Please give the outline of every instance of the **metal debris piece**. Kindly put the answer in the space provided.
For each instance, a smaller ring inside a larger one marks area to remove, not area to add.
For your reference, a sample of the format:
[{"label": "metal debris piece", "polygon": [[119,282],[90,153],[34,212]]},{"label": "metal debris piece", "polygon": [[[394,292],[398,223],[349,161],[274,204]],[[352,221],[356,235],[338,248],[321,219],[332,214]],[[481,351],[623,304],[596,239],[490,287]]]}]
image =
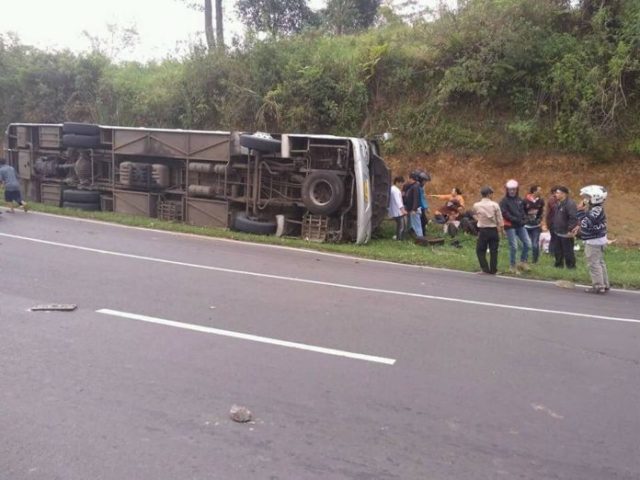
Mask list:
[{"label": "metal debris piece", "polygon": [[570,281],[564,280],[560,280],[556,282],[555,285],[561,288],[570,289],[575,289],[575,283]]},{"label": "metal debris piece", "polygon": [[73,311],[77,309],[77,305],[73,304],[47,304],[43,305],[37,305],[30,308],[30,311]]},{"label": "metal debris piece", "polygon": [[245,407],[239,406],[234,404],[230,410],[230,416],[233,421],[241,423],[245,423],[252,420],[253,416],[250,410]]}]

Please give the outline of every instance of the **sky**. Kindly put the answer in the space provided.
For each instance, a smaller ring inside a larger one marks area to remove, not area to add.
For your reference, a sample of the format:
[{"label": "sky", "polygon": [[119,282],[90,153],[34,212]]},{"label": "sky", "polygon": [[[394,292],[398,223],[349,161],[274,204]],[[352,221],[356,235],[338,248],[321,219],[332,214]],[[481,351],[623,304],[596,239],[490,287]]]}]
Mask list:
[{"label": "sky", "polygon": [[[182,55],[191,43],[204,41],[203,13],[188,8],[182,0],[0,0],[0,33],[15,32],[23,44],[33,45],[39,48],[57,50],[67,49],[77,52],[89,51],[91,43],[82,31],[88,31],[92,36],[106,39],[111,38],[106,25],[113,24],[123,27],[135,27],[139,35],[138,43],[118,50],[117,59],[144,61]],[[242,34],[242,26],[235,17],[233,0],[225,0],[225,39],[228,44],[232,36]],[[325,0],[310,0],[311,8],[322,8]],[[426,5],[437,0],[424,0]],[[103,45],[114,44],[106,40]]]}]

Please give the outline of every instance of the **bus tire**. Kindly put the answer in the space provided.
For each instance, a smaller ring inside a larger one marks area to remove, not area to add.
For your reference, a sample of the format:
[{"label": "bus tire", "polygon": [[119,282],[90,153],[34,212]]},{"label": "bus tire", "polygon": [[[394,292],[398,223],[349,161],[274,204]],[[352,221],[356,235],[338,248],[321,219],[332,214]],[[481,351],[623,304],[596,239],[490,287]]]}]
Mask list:
[{"label": "bus tire", "polygon": [[79,210],[88,211],[100,211],[101,209],[100,203],[91,203],[69,202],[63,202],[63,208],[75,209]]},{"label": "bus tire", "polygon": [[241,146],[250,149],[255,150],[266,153],[273,153],[281,151],[281,141],[271,138],[264,138],[259,136],[248,134],[242,134],[239,141]]},{"label": "bus tire", "polygon": [[100,146],[100,139],[99,135],[91,135],[68,134],[64,134],[62,141],[64,147],[82,148],[86,148],[86,149],[98,147]]},{"label": "bus tire", "polygon": [[251,218],[247,216],[247,214],[243,212],[239,212],[235,216],[233,224],[233,229],[241,232],[265,235],[275,234],[277,227],[277,222],[273,221],[264,221]]},{"label": "bus tire", "polygon": [[63,190],[63,202],[82,203],[100,203],[100,192],[96,191],[86,190]]},{"label": "bus tire", "polygon": [[345,196],[345,188],[344,183],[340,176],[333,172],[319,170],[310,173],[304,180],[302,184],[302,199],[305,206],[311,213],[321,215],[330,215],[337,211],[343,203]]},{"label": "bus tire", "polygon": [[86,123],[65,122],[63,125],[63,134],[71,134],[87,136],[100,136],[100,129],[98,125]]}]

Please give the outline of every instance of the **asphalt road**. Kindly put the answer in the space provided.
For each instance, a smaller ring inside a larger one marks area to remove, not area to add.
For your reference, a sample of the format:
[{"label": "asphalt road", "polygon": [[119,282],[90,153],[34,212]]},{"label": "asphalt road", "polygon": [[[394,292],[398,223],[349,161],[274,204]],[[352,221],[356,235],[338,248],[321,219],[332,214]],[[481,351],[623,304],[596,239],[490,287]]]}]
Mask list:
[{"label": "asphalt road", "polygon": [[[620,291],[596,297],[549,284],[390,264],[277,248],[134,229],[37,214],[0,215],[0,480],[329,479],[568,479],[575,480],[640,479],[640,294]],[[71,313],[29,312],[31,306],[45,303],[77,303],[79,308]],[[238,424],[228,418],[232,404],[246,405],[255,413],[254,423]]]}]

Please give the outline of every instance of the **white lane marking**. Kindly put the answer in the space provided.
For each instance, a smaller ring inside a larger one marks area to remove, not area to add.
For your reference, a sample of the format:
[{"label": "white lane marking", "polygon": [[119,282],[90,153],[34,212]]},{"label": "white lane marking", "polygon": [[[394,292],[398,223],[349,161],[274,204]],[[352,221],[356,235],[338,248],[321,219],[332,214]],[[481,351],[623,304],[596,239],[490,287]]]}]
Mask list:
[{"label": "white lane marking", "polygon": [[131,313],[108,309],[99,309],[96,313],[168,326],[205,333],[262,343],[284,347],[343,357],[388,365],[394,365],[396,361],[395,359],[362,354],[340,350],[287,341],[237,332],[208,327],[200,325],[185,323],[153,317]]},{"label": "white lane marking", "polygon": [[[31,211],[32,215],[40,215],[54,218],[87,223],[130,230],[178,236],[194,239],[199,239],[214,242],[221,242],[233,244],[241,244],[256,248],[277,249],[305,254],[311,254],[361,262],[388,265],[393,267],[446,272],[468,276],[475,276],[478,272],[459,270],[443,267],[435,267],[427,265],[408,264],[384,260],[380,260],[340,253],[334,253],[306,248],[255,242],[248,240],[241,240],[194,233],[178,232],[147,227],[140,227],[125,225],[104,220],[97,220],[63,215]],[[500,275],[494,278],[498,280],[547,284],[555,284],[556,280],[544,280]],[[640,295],[640,290],[631,290],[620,288],[614,288],[610,290],[628,294]],[[581,284],[576,284],[577,287],[586,287],[591,285]],[[0,210],[10,210],[0,206]]]},{"label": "white lane marking", "polygon": [[9,234],[0,233],[0,237],[4,237],[89,252],[172,265],[205,270],[291,282],[352,290],[365,292],[441,301],[502,309],[552,314],[556,315],[613,321],[632,323],[640,323],[640,319],[619,317],[564,311],[495,303],[432,295],[359,286],[277,275],[196,264],[165,259],[92,248]]}]

